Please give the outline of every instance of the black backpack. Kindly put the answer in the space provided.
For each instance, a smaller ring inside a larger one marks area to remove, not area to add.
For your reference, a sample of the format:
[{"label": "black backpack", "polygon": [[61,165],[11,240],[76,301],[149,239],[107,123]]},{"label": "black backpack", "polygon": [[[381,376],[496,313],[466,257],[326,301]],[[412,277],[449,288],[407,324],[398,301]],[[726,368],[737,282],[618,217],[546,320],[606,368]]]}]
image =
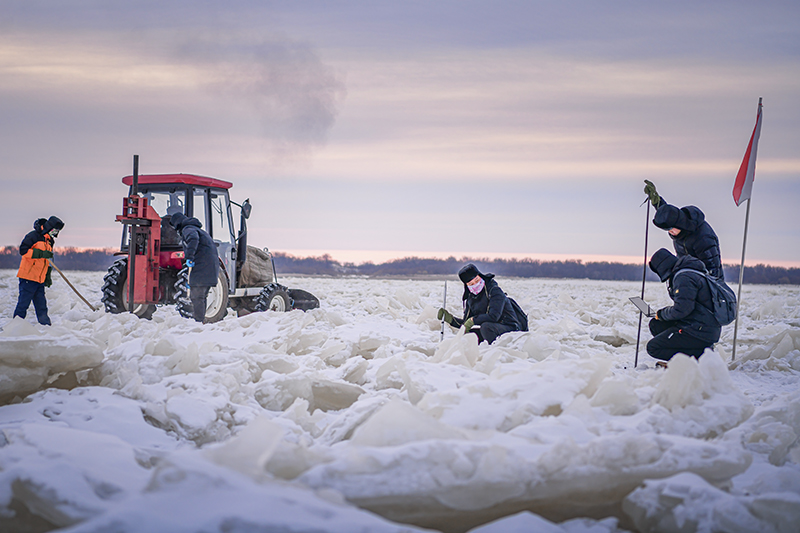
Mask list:
[{"label": "black backpack", "polygon": [[724,280],[715,278],[706,273],[688,269],[682,269],[675,274],[675,276],[683,272],[692,271],[704,276],[708,283],[713,307],[712,311],[716,320],[720,326],[728,325],[736,319],[737,303],[736,297],[732,289],[726,284]]},{"label": "black backpack", "polygon": [[519,323],[521,331],[526,332],[528,331],[528,318],[527,316],[517,302],[513,298],[507,297],[508,301],[510,302],[513,309],[515,313],[518,324]]}]

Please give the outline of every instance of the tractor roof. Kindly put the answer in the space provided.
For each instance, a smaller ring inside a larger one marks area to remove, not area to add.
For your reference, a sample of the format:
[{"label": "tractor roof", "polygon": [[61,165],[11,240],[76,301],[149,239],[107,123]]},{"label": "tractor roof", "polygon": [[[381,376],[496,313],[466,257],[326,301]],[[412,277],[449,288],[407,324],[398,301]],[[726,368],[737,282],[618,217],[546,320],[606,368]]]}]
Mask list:
[{"label": "tractor roof", "polygon": [[[141,185],[154,184],[184,184],[227,189],[232,188],[232,183],[226,181],[213,178],[190,174],[178,173],[180,174],[164,174],[138,175],[138,182]],[[133,176],[129,175],[124,177],[121,181],[126,185],[131,186],[133,182]]]}]

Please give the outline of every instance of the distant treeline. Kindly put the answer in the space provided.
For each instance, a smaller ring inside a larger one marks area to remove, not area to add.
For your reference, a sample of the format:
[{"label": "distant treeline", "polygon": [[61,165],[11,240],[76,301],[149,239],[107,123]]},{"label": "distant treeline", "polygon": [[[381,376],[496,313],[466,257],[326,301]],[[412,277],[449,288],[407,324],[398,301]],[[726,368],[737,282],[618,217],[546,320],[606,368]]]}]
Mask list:
[{"label": "distant treeline", "polygon": [[[277,272],[281,275],[295,274],[333,276],[405,277],[422,276],[453,276],[465,263],[472,262],[483,272],[490,272],[505,277],[538,278],[560,278],[634,281],[642,280],[642,265],[607,262],[585,262],[578,260],[554,261],[544,261],[529,259],[454,258],[436,259],[409,257],[377,264],[370,262],[359,264],[338,262],[328,255],[316,257],[299,257],[275,251],[273,255]],[[55,263],[63,270],[105,271],[116,260],[113,249],[90,249],[56,248]],[[786,268],[760,264],[746,267],[743,282],[751,284],[791,284],[800,285],[800,268]],[[17,269],[19,265],[19,252],[16,246],[0,247],[0,269]],[[739,265],[726,265],[725,276],[729,283],[738,282]],[[648,268],[647,279],[653,281],[658,280]]]},{"label": "distant treeline", "polygon": [[[106,249],[81,249],[66,247],[55,247],[54,263],[62,270],[102,271],[107,270],[116,258],[113,255],[116,250]],[[19,246],[6,246],[0,248],[0,269],[18,269],[20,263]]]},{"label": "distant treeline", "polygon": [[[358,275],[375,277],[448,276],[453,276],[465,263],[472,262],[483,272],[489,272],[506,277],[537,278],[560,278],[634,281],[642,279],[643,265],[610,262],[585,262],[578,260],[554,261],[543,261],[531,259],[511,259],[463,258],[432,259],[413,257],[399,259],[377,264],[370,262],[360,264],[340,263],[327,255],[301,258],[277,252],[273,256],[277,271],[296,274],[337,276]],[[800,268],[786,268],[760,264],[746,267],[744,273],[744,282],[751,284],[791,284],[800,285]],[[729,283],[738,283],[739,265],[725,265],[725,276]],[[657,282],[657,277],[648,269],[646,279]]]}]

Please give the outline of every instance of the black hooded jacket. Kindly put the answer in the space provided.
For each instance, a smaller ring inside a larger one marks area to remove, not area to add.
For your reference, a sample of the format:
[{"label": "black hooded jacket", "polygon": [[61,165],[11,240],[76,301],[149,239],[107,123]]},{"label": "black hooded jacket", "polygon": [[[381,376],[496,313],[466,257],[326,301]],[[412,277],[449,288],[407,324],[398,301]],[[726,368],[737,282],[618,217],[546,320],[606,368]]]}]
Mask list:
[{"label": "black hooded jacket", "polygon": [[669,204],[662,198],[653,220],[654,225],[662,229],[678,228],[682,231],[676,236],[671,236],[677,256],[687,255],[695,257],[702,261],[710,275],[718,279],[725,279],[722,264],[718,237],[711,226],[705,220],[704,213],[698,208],[694,206],[679,208]]},{"label": "black hooded jacket", "polygon": [[518,322],[515,311],[509,301],[507,296],[494,279],[494,274],[487,274],[477,273],[485,282],[485,288],[476,295],[472,294],[464,283],[464,291],[462,298],[464,309],[463,319],[454,318],[452,326],[460,327],[467,318],[472,318],[475,325],[480,325],[487,322],[498,323],[512,327],[518,332],[522,327]]},{"label": "black hooded jacket", "polygon": [[190,286],[197,286],[212,287],[217,285],[219,270],[219,259],[215,243],[208,233],[202,229],[202,223],[195,217],[187,217],[180,212],[171,216],[170,224],[177,229],[181,237],[186,261],[194,261],[189,282]]},{"label": "black hooded jacket", "polygon": [[705,267],[699,259],[688,255],[684,255],[670,261],[665,261],[651,267],[659,276],[661,280],[668,282],[668,293],[674,305],[660,309],[657,313],[658,320],[673,322],[686,333],[696,338],[713,343],[717,342],[720,338],[721,328],[714,316],[711,295],[707,280],[704,275]]}]

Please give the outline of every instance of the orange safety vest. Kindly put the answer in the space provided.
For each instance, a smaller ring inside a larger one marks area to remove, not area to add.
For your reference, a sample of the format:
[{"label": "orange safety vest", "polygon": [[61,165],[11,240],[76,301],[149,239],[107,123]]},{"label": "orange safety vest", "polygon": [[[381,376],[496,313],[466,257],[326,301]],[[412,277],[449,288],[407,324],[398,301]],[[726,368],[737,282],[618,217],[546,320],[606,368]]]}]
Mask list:
[{"label": "orange safety vest", "polygon": [[44,283],[50,265],[48,258],[41,258],[35,259],[32,257],[34,249],[53,252],[52,239],[49,235],[45,235],[43,241],[36,242],[22,257],[17,277],[39,283]]}]

